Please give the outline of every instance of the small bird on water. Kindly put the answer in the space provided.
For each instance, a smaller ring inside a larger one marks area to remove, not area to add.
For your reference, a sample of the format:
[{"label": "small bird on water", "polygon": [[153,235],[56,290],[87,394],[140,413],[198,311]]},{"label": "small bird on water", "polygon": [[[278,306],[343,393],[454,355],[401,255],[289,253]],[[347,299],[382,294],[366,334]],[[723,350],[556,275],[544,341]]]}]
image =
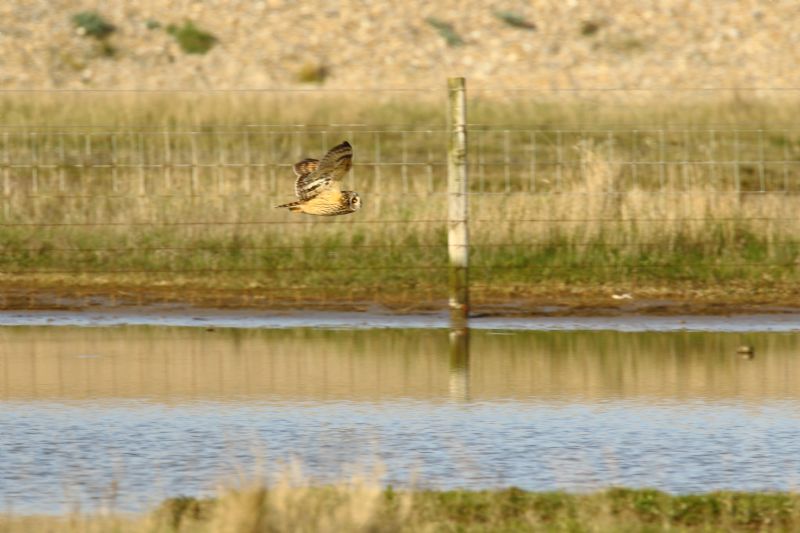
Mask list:
[{"label": "small bird on water", "polygon": [[737,349],[737,354],[739,354],[742,358],[747,359],[753,359],[755,355],[755,351],[752,345],[740,345]]},{"label": "small bird on water", "polygon": [[326,216],[332,216],[352,213],[361,208],[361,200],[357,192],[341,190],[341,179],[351,169],[353,153],[351,145],[346,140],[329,150],[321,160],[308,158],[300,161],[293,165],[293,169],[297,177],[295,185],[295,194],[300,200],[276,206],[276,208],[287,208],[293,212],[301,212],[313,215]]}]

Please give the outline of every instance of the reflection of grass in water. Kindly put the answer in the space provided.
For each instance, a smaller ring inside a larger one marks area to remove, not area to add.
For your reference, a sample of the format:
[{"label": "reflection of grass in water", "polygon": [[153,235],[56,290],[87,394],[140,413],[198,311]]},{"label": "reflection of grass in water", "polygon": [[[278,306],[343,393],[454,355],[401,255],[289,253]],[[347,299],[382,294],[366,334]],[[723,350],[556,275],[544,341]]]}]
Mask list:
[{"label": "reflection of grass in water", "polygon": [[[387,329],[344,331],[307,328],[291,329],[217,328],[213,333],[200,328],[131,327],[118,329],[58,327],[45,330],[23,327],[0,329],[0,345],[8,347],[0,377],[8,383],[3,394],[10,400],[67,400],[99,398],[146,398],[170,404],[224,395],[239,399],[325,400],[436,399],[448,397],[448,333],[443,330]],[[610,398],[647,399],[695,398],[715,401],[732,399],[754,405],[777,399],[800,399],[800,339],[797,335],[768,333],[628,333],[609,331],[517,331],[505,336],[474,329],[470,338],[473,356],[469,366],[469,390],[475,401],[503,398],[548,400],[573,396],[591,402]],[[742,343],[755,346],[756,359],[745,361],[734,351]],[[74,353],[109,355],[95,359],[64,358],[64,345]],[[162,375],[166,364],[171,369],[168,376]],[[218,376],[226,376],[222,389]],[[34,356],[38,365],[29,364]]]},{"label": "reflection of grass in water", "polygon": [[[445,144],[443,104],[438,95],[354,97],[238,93],[205,95],[191,94],[92,95],[92,103],[80,94],[7,95],[0,102],[10,125],[87,126],[60,134],[9,129],[0,134],[10,165],[0,172],[6,196],[0,216],[5,222],[77,223],[106,220],[123,226],[1,227],[2,270],[157,270],[155,274],[130,273],[112,278],[140,284],[193,282],[212,287],[332,285],[345,289],[371,285],[397,291],[426,285],[444,286],[446,260],[444,223],[360,224],[367,220],[441,220],[445,211]],[[519,292],[544,283],[618,283],[632,280],[644,284],[743,282],[752,285],[796,283],[800,235],[794,196],[798,191],[790,161],[800,153],[800,137],[781,122],[797,103],[726,99],[715,102],[642,100],[630,95],[626,101],[592,98],[503,100],[500,96],[484,95],[470,103],[470,122],[504,124],[498,128],[474,127],[470,134],[472,189],[477,193],[472,200],[473,278],[480,288],[512,288]],[[356,169],[346,185],[360,191],[366,207],[355,215],[332,222],[275,211],[272,206],[292,197],[291,161],[316,155],[345,137],[356,146]],[[129,222],[242,222],[304,221],[300,224],[124,226]],[[326,127],[252,126],[256,124],[352,124]],[[357,123],[393,125],[361,128]],[[540,130],[534,136],[518,127]]]}]

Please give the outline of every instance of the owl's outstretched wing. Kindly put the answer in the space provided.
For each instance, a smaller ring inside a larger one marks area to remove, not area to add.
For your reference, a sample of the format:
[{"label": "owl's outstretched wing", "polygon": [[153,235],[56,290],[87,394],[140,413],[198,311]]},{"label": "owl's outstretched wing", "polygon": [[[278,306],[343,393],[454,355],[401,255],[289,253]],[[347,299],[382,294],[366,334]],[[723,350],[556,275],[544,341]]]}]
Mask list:
[{"label": "owl's outstretched wing", "polygon": [[[295,186],[296,195],[302,200],[308,200],[327,190],[341,191],[341,178],[351,169],[353,153],[351,145],[345,141],[326,152],[328,153],[319,161],[308,159],[298,162],[294,167],[295,172],[298,176]],[[309,170],[304,175],[300,172]]]},{"label": "owl's outstretched wing", "polygon": [[303,188],[306,183],[308,176],[318,168],[319,160],[308,158],[295,163],[292,168],[297,177],[295,185],[295,190],[296,196],[302,200],[306,199],[303,195]]},{"label": "owl's outstretched wing", "polygon": [[307,175],[314,171],[318,168],[319,162],[317,159],[308,158],[302,160],[298,162],[293,165],[293,170],[297,177],[302,177]]}]

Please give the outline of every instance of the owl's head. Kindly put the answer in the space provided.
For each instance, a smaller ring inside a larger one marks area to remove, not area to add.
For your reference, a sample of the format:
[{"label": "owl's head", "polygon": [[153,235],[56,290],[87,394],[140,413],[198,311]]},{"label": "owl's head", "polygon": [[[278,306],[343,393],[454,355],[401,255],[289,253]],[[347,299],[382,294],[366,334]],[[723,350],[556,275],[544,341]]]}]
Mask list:
[{"label": "owl's head", "polygon": [[346,191],[346,199],[349,210],[352,212],[356,211],[361,208],[362,204],[360,197],[357,192],[351,191]]}]

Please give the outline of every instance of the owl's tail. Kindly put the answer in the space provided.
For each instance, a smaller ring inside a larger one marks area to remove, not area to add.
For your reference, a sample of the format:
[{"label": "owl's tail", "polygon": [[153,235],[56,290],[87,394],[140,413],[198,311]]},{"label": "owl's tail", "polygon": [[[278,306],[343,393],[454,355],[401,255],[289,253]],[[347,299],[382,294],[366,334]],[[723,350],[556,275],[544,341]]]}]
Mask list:
[{"label": "owl's tail", "polygon": [[277,208],[288,208],[289,210],[294,212],[301,211],[301,208],[298,206],[303,202],[299,201],[289,203],[276,206],[274,207]]}]

